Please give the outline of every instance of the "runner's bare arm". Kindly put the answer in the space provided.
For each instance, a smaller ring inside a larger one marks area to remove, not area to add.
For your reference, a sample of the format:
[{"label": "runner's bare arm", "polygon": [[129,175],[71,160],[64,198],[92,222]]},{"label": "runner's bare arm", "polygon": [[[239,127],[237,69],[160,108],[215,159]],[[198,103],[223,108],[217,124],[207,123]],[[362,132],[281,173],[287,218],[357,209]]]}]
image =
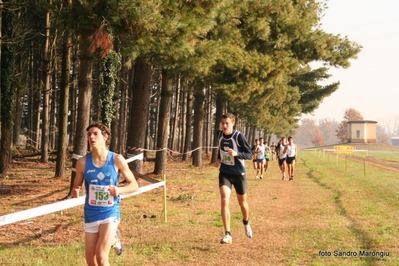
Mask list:
[{"label": "runner's bare arm", "polygon": [[138,190],[138,184],[132,172],[129,168],[124,157],[123,156],[119,154],[115,154],[114,161],[116,167],[118,171],[124,178],[127,184],[127,185],[122,187],[110,186],[110,192],[112,196],[116,196],[120,194],[126,194],[134,192]]},{"label": "runner's bare arm", "polygon": [[76,174],[72,191],[72,197],[75,198],[79,197],[79,193],[82,185],[83,183],[84,175],[83,177],[84,172],[86,159],[85,156],[80,158],[79,158],[76,164]]}]

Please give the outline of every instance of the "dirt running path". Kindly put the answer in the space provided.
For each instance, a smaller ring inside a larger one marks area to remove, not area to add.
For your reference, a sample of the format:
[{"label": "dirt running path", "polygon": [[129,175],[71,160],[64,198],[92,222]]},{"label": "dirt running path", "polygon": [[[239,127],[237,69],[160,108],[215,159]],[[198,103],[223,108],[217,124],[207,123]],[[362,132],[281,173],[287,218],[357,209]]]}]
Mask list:
[{"label": "dirt running path", "polygon": [[[314,227],[316,228],[325,226],[319,216],[317,209],[330,197],[330,193],[314,193],[321,188],[307,177],[308,170],[301,162],[297,163],[294,181],[282,181],[281,174],[276,161],[270,161],[269,169],[263,180],[255,179],[255,171],[248,167],[249,191],[249,198],[251,222],[254,234],[253,239],[247,239],[243,233],[242,225],[238,223],[232,232],[234,245],[221,250],[222,255],[230,258],[231,265],[296,265],[296,257],[300,252],[300,259],[297,265],[305,265],[317,255],[318,249],[311,246],[306,246],[307,242],[314,242],[310,238],[302,235],[302,228]],[[330,205],[324,208],[334,212],[334,206]],[[236,202],[232,202],[232,209],[236,208]],[[230,256],[229,253],[234,251],[237,256]],[[312,218],[312,213],[316,214]]]}]

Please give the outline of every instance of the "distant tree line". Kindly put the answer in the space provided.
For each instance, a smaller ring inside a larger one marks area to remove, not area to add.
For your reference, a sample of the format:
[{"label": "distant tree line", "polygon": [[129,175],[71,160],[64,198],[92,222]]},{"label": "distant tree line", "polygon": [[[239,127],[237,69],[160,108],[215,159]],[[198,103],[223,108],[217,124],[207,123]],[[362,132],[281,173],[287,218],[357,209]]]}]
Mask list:
[{"label": "distant tree line", "polygon": [[296,132],[294,138],[296,144],[301,148],[306,147],[314,147],[327,145],[331,145],[339,143],[339,141],[336,135],[336,131],[339,125],[337,121],[326,118],[318,120],[309,118],[301,119],[301,123]]},{"label": "distant tree line", "polygon": [[[0,173],[5,173],[9,164],[13,147],[22,131],[26,135],[28,148],[40,152],[41,161],[47,163],[49,151],[57,151],[56,177],[64,176],[68,147],[77,155],[84,155],[87,151],[86,127],[93,121],[102,121],[111,127],[113,140],[109,149],[122,153],[137,153],[135,147],[162,150],[156,153],[154,173],[165,172],[168,149],[184,154],[183,159],[188,160],[187,152],[200,147],[209,147],[192,152],[192,165],[201,166],[204,152],[212,155],[212,161],[216,158],[215,150],[208,148],[216,145],[215,132],[219,127],[219,118],[223,112],[233,112],[240,118],[237,127],[245,133],[251,142],[256,135],[289,135],[296,129],[299,115],[314,111],[321,102],[339,87],[339,82],[322,86],[318,83],[329,78],[329,67],[350,67],[349,59],[356,58],[362,47],[345,37],[324,32],[318,25],[326,7],[324,3],[316,0],[283,1],[227,1],[101,0],[2,0],[0,4],[1,26],[1,118]],[[309,64],[316,61],[324,62],[324,67],[312,69]],[[141,171],[141,162],[137,161],[130,166],[136,171]]]},{"label": "distant tree line", "polygon": [[[363,120],[363,115],[357,110],[353,108],[347,108],[344,113],[343,120],[340,122],[326,118],[318,120],[308,118],[302,119],[300,125],[295,134],[295,142],[301,147],[313,147],[338,144],[348,142],[348,121]],[[376,143],[389,144],[390,135],[382,125],[376,124]]]}]

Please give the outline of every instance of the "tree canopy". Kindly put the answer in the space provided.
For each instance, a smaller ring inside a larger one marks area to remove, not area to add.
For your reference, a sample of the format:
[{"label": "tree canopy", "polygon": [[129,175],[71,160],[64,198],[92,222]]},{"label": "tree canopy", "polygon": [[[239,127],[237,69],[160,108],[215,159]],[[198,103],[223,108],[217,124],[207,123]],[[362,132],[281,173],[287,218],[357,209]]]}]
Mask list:
[{"label": "tree canopy", "polygon": [[338,128],[336,131],[336,135],[340,142],[345,144],[348,140],[348,121],[363,120],[363,116],[360,112],[353,108],[349,108],[347,109],[346,109],[344,114],[343,119],[339,125],[338,124]]},{"label": "tree canopy", "polygon": [[[10,127],[6,120],[8,112],[17,112],[6,106],[18,97],[32,99],[29,108],[35,114],[29,127],[34,128],[40,123],[38,114],[42,113],[40,90],[48,92],[38,78],[42,72],[53,73],[51,95],[57,100],[58,76],[57,69],[62,40],[67,33],[75,52],[75,62],[71,69],[77,89],[76,102],[70,101],[72,116],[70,123],[74,126],[74,152],[83,153],[87,148],[85,128],[94,111],[100,113],[107,124],[134,114],[118,115],[114,108],[133,110],[125,107],[123,97],[151,97],[149,93],[137,93],[141,89],[148,90],[172,83],[152,80],[152,70],[144,75],[146,80],[140,82],[145,88],[132,84],[138,80],[132,71],[138,58],[152,69],[157,69],[160,77],[176,80],[194,90],[186,95],[188,102],[193,92],[196,102],[195,108],[202,108],[203,103],[197,101],[208,101],[211,110],[216,107],[215,100],[224,101],[221,105],[236,113],[250,126],[269,134],[290,134],[296,129],[299,115],[316,110],[321,102],[339,88],[339,82],[323,85],[330,76],[328,72],[331,67],[347,68],[361,50],[361,46],[345,37],[328,33],[322,30],[320,20],[327,5],[324,1],[310,0],[265,0],[253,1],[247,0],[219,1],[153,0],[149,1],[125,0],[86,0],[68,1],[69,5],[63,0],[11,0],[4,3],[12,3],[19,12],[15,26],[14,39],[3,45],[2,50],[6,48],[18,49],[18,58],[9,63],[7,57],[2,58],[2,73],[14,66],[17,59],[20,73],[17,83],[25,84],[26,91],[21,91],[21,96],[8,96],[7,91],[2,89],[1,104],[3,126]],[[50,32],[49,61],[44,60],[43,37]],[[129,87],[127,92],[119,92],[118,85]],[[43,62],[51,63],[50,68],[43,72]],[[314,62],[322,63],[322,67],[312,68]],[[172,95],[179,90],[174,87],[168,92]],[[45,19],[48,14],[51,21],[46,27]],[[163,97],[158,90],[155,94],[158,100]],[[6,33],[7,20],[1,32]],[[149,99],[141,99],[142,103],[148,103]],[[92,97],[98,100],[93,106]],[[120,100],[114,106],[114,100]],[[201,120],[196,122],[201,127]],[[132,88],[138,89],[134,94]],[[54,106],[52,111],[59,110]],[[134,128],[134,124],[126,127]]]}]

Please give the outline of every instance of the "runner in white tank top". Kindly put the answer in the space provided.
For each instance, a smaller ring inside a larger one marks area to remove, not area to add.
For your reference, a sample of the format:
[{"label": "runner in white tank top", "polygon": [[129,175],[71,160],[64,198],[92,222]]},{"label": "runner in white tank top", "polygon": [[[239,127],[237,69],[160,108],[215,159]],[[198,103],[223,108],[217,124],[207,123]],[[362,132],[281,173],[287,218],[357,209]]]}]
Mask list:
[{"label": "runner in white tank top", "polygon": [[280,168],[282,176],[282,180],[285,180],[286,175],[285,174],[286,164],[287,150],[286,141],[286,137],[282,137],[276,147],[276,151],[278,160],[278,164]]},{"label": "runner in white tank top", "polygon": [[294,169],[296,160],[297,150],[297,145],[293,143],[293,138],[291,135],[288,139],[287,152],[287,156],[286,160],[288,173],[289,179],[289,181],[293,181],[294,177]]},{"label": "runner in white tank top", "polygon": [[263,179],[264,168],[265,156],[265,147],[263,143],[263,137],[259,138],[259,142],[258,146],[256,150],[257,161],[257,165],[256,180],[259,176],[260,179]]}]

